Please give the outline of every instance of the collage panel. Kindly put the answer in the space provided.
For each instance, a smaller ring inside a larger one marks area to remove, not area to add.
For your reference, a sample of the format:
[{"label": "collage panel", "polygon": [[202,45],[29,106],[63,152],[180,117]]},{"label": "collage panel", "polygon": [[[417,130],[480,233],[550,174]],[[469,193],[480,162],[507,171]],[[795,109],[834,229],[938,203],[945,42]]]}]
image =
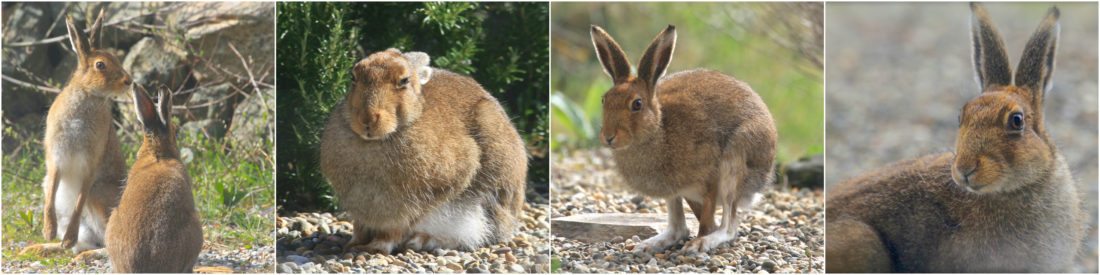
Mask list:
[{"label": "collage panel", "polygon": [[125,3],[3,2],[3,145],[2,270],[4,274],[39,273],[175,272],[266,273],[274,271],[274,142],[274,11],[273,2],[129,2]]},{"label": "collage panel", "polygon": [[1097,272],[1097,3],[829,3],[827,10],[827,113],[827,272]]},{"label": "collage panel", "polygon": [[548,159],[547,135],[548,5],[544,3],[286,3],[278,3],[279,108],[277,257],[279,273],[371,272],[376,273],[545,273],[549,272]]},{"label": "collage panel", "polygon": [[554,273],[795,273],[824,272],[823,118],[823,4],[817,3],[553,3],[551,26],[552,68],[551,123],[553,128],[551,206]]}]

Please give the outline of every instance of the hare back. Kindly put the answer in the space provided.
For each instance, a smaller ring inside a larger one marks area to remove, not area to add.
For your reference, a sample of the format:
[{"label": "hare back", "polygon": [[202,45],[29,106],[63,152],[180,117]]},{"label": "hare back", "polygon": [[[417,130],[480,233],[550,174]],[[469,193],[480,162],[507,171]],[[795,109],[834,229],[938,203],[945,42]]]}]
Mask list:
[{"label": "hare back", "polygon": [[196,211],[189,178],[182,163],[177,160],[162,160],[157,161],[139,160],[131,171],[129,181],[118,207],[112,215],[108,225],[107,246],[114,271],[127,273],[166,272],[189,273],[201,249],[203,241],[201,222]]},{"label": "hare back", "polygon": [[340,205],[366,226],[382,228],[409,228],[427,212],[456,197],[472,185],[474,177],[482,166],[482,156],[486,153],[479,142],[485,136],[480,136],[476,122],[477,106],[487,100],[496,104],[494,99],[470,78],[438,69],[430,81],[423,86],[424,110],[417,120],[393,133],[387,139],[367,141],[360,138],[351,131],[343,115],[345,104],[341,103],[331,113],[322,137],[321,150],[321,169],[339,198]]},{"label": "hare back", "polygon": [[692,70],[666,76],[658,84],[657,92],[661,110],[662,133],[653,138],[614,152],[617,168],[631,186],[646,195],[659,197],[682,196],[678,191],[693,193],[710,192],[700,185],[737,183],[746,185],[738,188],[724,187],[709,190],[743,190],[745,194],[754,192],[770,181],[773,168],[777,135],[771,115],[760,97],[746,84],[722,73],[708,70]]},{"label": "hare back", "polygon": [[1017,272],[1056,271],[1070,263],[1076,252],[1081,236],[1081,211],[1071,179],[1063,161],[1059,173],[1049,178],[1047,182],[1027,185],[1019,190],[981,195],[968,192],[954,183],[950,174],[951,153],[943,153],[897,163],[840,184],[829,191],[827,219],[834,221],[852,220],[862,222],[874,228],[890,252],[895,270],[905,272]]}]

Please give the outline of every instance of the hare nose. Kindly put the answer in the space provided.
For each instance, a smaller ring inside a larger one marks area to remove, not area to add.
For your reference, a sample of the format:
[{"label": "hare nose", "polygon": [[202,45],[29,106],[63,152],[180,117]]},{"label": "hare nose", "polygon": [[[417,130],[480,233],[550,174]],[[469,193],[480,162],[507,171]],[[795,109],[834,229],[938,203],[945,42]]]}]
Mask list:
[{"label": "hare nose", "polygon": [[615,136],[613,135],[609,136],[608,135],[605,139],[607,145],[611,146],[615,138]]},{"label": "hare nose", "polygon": [[374,112],[376,113],[372,113],[372,118],[374,122],[378,122],[380,119],[380,113]]},{"label": "hare nose", "polygon": [[124,84],[127,85],[131,85],[133,83],[131,79],[128,78],[124,80]]}]

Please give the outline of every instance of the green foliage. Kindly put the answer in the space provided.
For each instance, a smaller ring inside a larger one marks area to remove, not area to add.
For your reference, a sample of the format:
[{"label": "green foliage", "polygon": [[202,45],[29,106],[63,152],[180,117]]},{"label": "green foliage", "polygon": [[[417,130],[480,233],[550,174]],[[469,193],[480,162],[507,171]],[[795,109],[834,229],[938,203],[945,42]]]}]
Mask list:
[{"label": "green foliage", "polygon": [[343,99],[350,82],[350,70],[355,62],[371,53],[389,48],[427,52],[432,58],[432,66],[472,76],[500,101],[527,142],[532,157],[528,176],[529,186],[545,195],[548,188],[547,112],[548,38],[548,6],[543,3],[295,3],[278,3],[278,136],[278,198],[281,211],[334,210],[330,187],[319,171],[318,153],[320,134],[331,108]]},{"label": "green foliage", "polygon": [[648,44],[659,31],[669,24],[677,26],[678,38],[675,54],[668,69],[669,73],[697,68],[707,68],[719,71],[746,82],[761,96],[770,109],[779,131],[778,159],[782,164],[821,151],[824,139],[824,103],[821,59],[822,53],[821,4],[815,3],[553,3],[554,51],[552,66],[552,124],[554,128],[553,147],[555,151],[595,148],[601,118],[600,103],[602,94],[612,85],[594,54],[589,36],[589,25],[602,25],[620,44],[635,65]]}]

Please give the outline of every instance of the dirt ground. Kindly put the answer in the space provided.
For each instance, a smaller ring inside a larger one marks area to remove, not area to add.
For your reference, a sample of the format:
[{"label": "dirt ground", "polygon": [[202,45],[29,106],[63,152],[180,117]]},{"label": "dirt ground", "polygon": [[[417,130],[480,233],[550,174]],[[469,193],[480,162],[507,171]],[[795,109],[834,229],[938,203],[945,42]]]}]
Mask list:
[{"label": "dirt ground", "polygon": [[[964,103],[978,94],[971,58],[969,35],[969,9],[966,3],[832,3],[827,6],[826,41],[827,159],[826,179],[830,186],[884,164],[926,154],[953,150],[959,112]],[[1057,4],[1061,11],[1061,30],[1052,90],[1046,97],[1045,121],[1048,130],[1066,158],[1079,184],[1083,206],[1091,215],[1088,235],[1073,271],[1095,273],[1097,269],[1097,166],[1097,7],[1095,3]],[[994,23],[1004,38],[1012,65],[1017,64],[1024,45],[1052,3],[1038,4],[986,4]]]}]

